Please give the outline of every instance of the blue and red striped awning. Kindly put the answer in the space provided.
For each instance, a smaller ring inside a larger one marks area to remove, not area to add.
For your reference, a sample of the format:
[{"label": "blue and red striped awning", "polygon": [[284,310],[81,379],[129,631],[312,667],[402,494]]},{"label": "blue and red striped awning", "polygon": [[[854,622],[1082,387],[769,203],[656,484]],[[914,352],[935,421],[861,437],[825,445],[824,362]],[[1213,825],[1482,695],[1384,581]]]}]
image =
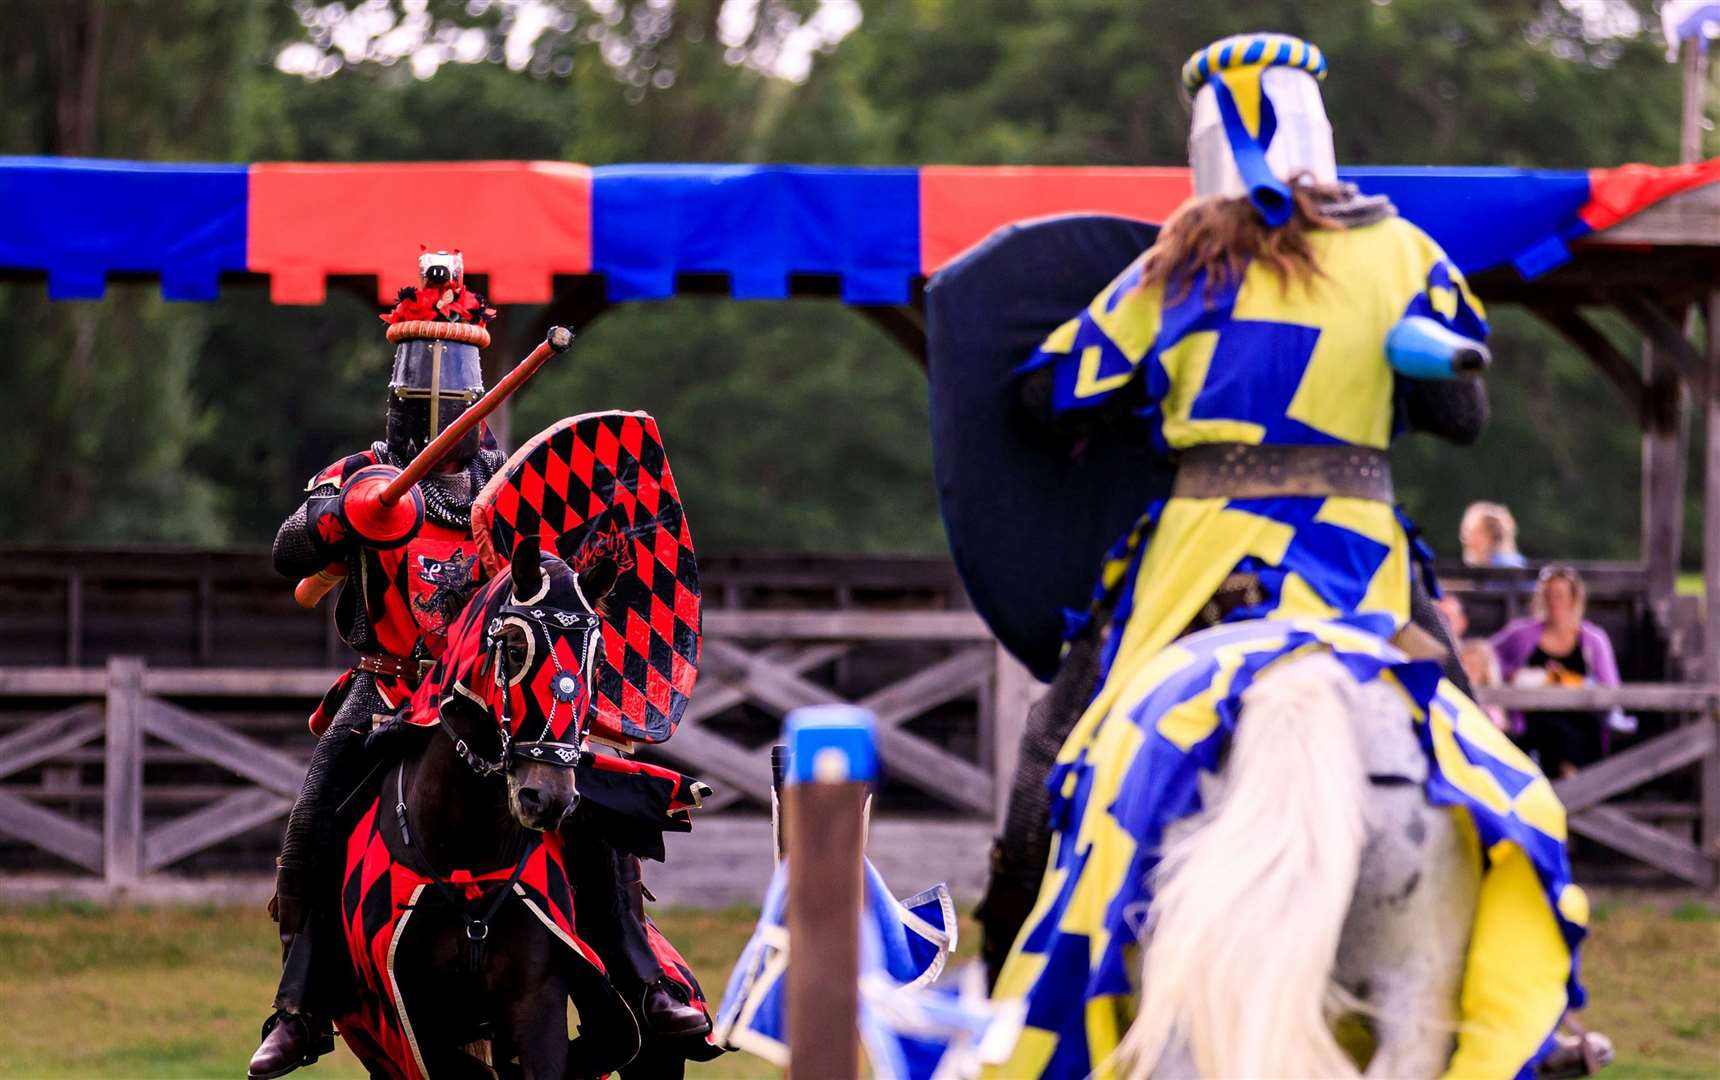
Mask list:
[{"label": "blue and red striped awning", "polygon": [[[277,303],[320,303],[330,275],[376,275],[382,300],[411,275],[418,244],[464,250],[468,272],[487,275],[490,297],[501,304],[546,302],[556,275],[602,275],[611,302],[673,296],[678,273],[725,273],[738,300],[788,297],[791,274],[836,275],[850,304],[899,304],[910,299],[913,283],[1007,222],[1059,213],[1105,212],[1160,222],[1190,193],[1189,171],[1179,168],[953,167],[881,168],[790,166],[634,165],[589,167],[557,162],[195,165],[0,156],[0,271],[45,272],[51,298],[99,298],[108,274],[154,274],[168,299],[211,300],[225,271],[266,274]],[[1720,159],[1668,169],[1637,165],[1583,172],[1482,168],[1362,168],[1343,171],[1365,191],[1383,193],[1438,240],[1467,273],[1510,264],[1531,278],[1568,258],[1567,244],[1682,190],[1720,181]]]}]

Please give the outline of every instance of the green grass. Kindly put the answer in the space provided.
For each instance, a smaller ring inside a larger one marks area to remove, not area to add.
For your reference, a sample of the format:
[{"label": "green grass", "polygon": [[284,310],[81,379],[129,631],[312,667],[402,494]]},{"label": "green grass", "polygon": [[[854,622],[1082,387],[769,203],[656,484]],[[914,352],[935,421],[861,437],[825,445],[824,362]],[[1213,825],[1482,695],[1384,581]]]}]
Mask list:
[{"label": "green grass", "polygon": [[[271,926],[261,912],[248,909],[103,909],[84,904],[0,909],[0,1077],[240,1077],[273,991],[279,957]],[[1582,1019],[1614,1038],[1619,1062],[1604,1075],[1614,1080],[1694,1080],[1720,1075],[1720,908],[1704,899],[1607,894],[1596,897],[1594,924],[1584,955],[1584,976],[1593,1002]],[[668,911],[657,919],[716,996],[752,924],[751,910]],[[732,1053],[688,1073],[701,1078],[770,1078],[776,1072],[760,1060]],[[344,1049],[304,1075],[310,1078],[358,1077],[364,1074]],[[964,919],[962,953],[971,955],[975,943],[972,922]]]}]

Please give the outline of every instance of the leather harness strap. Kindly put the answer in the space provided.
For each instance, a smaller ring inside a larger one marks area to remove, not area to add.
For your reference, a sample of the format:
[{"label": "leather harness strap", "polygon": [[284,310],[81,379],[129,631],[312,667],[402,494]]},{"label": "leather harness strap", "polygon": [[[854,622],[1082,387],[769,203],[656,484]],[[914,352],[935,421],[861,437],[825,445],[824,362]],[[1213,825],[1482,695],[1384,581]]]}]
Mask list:
[{"label": "leather harness strap", "polygon": [[385,654],[364,654],[359,657],[356,667],[362,671],[400,678],[415,688],[434,663],[428,660],[416,660]]},{"label": "leather harness strap", "polygon": [[1390,461],[1384,450],[1343,445],[1323,446],[1257,445],[1234,443],[1215,443],[1192,446],[1180,452],[1172,496],[1185,499],[1341,496],[1390,503],[1394,501]]}]

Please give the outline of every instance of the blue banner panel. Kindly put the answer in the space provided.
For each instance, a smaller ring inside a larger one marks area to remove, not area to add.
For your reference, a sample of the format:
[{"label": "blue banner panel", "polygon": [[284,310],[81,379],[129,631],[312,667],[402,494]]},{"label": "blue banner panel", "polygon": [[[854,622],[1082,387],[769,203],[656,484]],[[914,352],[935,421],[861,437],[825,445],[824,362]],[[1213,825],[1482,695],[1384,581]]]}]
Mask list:
[{"label": "blue banner panel", "polygon": [[843,300],[857,304],[901,304],[910,300],[912,279],[920,273],[918,170],[909,168],[858,169],[803,166],[620,165],[594,168],[592,190],[592,270],[606,275],[607,295],[611,301],[662,299],[673,295],[677,272],[727,273],[736,299],[785,299],[789,294],[790,273],[840,274]]},{"label": "blue banner panel", "polygon": [[1578,214],[1590,197],[1590,180],[1587,171],[1553,171],[1494,168],[1381,167],[1340,169],[1341,178],[1356,183],[1364,193],[1388,195],[1402,215],[1428,232],[1467,275],[1533,255],[1520,267],[1529,275],[1550,268],[1544,244],[1584,230]]},{"label": "blue banner panel", "polygon": [[139,163],[39,157],[0,157],[0,266],[45,271],[52,299],[94,299],[103,295],[106,274],[114,272],[158,273],[164,296],[171,300],[208,300],[216,297],[220,272],[246,270],[248,165]]}]

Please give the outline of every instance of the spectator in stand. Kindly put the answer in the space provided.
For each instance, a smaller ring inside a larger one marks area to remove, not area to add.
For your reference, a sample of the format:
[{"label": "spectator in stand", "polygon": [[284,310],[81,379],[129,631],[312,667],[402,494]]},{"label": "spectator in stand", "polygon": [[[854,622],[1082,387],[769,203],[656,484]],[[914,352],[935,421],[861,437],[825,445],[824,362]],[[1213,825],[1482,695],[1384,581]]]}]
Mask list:
[{"label": "spectator in stand", "polygon": [[[1503,685],[1499,659],[1491,643],[1486,638],[1469,638],[1462,641],[1459,652],[1460,662],[1472,685],[1476,690]],[[1504,711],[1497,705],[1482,705],[1483,709],[1496,727],[1509,734],[1511,729]]]},{"label": "spectator in stand", "polygon": [[[1584,619],[1586,592],[1580,575],[1570,566],[1548,565],[1538,574],[1533,616],[1511,622],[1491,639],[1505,680],[1515,686],[1618,686],[1619,678],[1613,647],[1604,631]],[[1604,711],[1537,711],[1525,718],[1519,713],[1511,717],[1520,745],[1538,759],[1545,774],[1557,778],[1568,777],[1605,754],[1608,727]]]},{"label": "spectator in stand", "polygon": [[1517,525],[1509,509],[1498,503],[1481,501],[1473,503],[1467,508],[1461,520],[1459,537],[1464,565],[1474,567],[1525,567],[1527,562],[1517,548]]}]

